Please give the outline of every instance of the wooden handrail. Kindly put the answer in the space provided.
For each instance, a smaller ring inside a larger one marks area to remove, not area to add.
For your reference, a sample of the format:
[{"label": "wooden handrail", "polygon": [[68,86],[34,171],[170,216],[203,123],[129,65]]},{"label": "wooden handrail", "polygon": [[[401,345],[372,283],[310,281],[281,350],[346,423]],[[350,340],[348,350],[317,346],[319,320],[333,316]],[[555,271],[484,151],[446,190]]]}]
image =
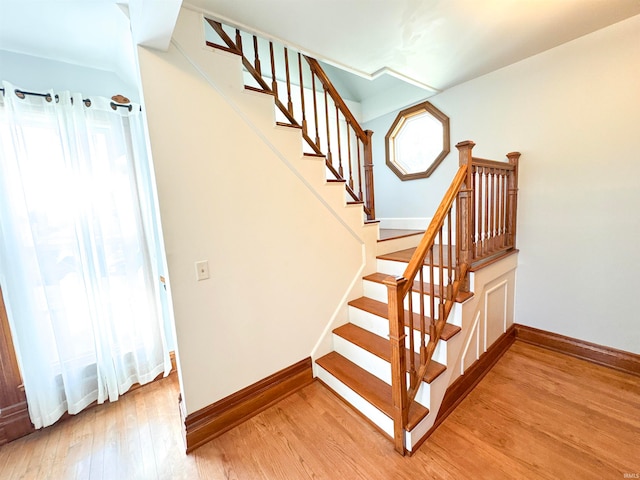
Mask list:
[{"label": "wooden handrail", "polygon": [[411,283],[415,277],[419,269],[424,263],[428,250],[433,246],[437,233],[444,223],[446,216],[451,209],[452,205],[465,181],[467,174],[467,166],[460,166],[453,180],[423,236],[402,276],[410,282],[399,292],[404,296],[411,287]]},{"label": "wooden handrail", "polygon": [[[259,39],[252,34],[252,42],[247,42],[243,51],[242,32],[236,28],[234,41],[220,22],[207,18],[207,22],[225,45],[220,45],[207,41],[207,45],[222,49],[241,56],[243,66],[251,75],[261,90],[273,95],[276,106],[290,125],[301,128],[303,139],[315,154],[324,156],[327,169],[336,180],[345,180],[346,193],[356,202],[363,202],[363,207],[368,220],[375,220],[373,169],[371,131],[364,131],[317,60],[297,52],[292,52],[298,59],[290,65],[289,58],[289,47],[281,46],[284,63],[284,74],[280,73],[280,79],[284,78],[286,90],[286,106],[279,97],[273,41],[269,41],[269,50],[271,71],[270,86],[263,75],[259,52]],[[290,67],[298,70],[300,98],[300,109],[293,103],[291,82],[294,77],[290,71]],[[310,87],[313,97],[306,105],[303,69],[301,59],[303,55],[311,77]],[[335,127],[330,124],[329,105],[327,98],[331,99],[336,112]],[[247,58],[247,48],[253,48],[253,62]],[[346,124],[346,132],[342,136],[345,142],[341,144],[341,125]],[[326,132],[320,132],[319,121],[325,121]],[[347,168],[343,168],[343,155],[348,162]],[[318,99],[319,94],[324,97],[324,105],[317,105],[323,101]],[[316,90],[316,79],[321,86],[321,90]],[[334,164],[334,157],[338,162],[337,168]],[[295,118],[300,113],[301,118]],[[321,107],[323,112],[319,115]],[[332,154],[332,148],[336,154]]]},{"label": "wooden handrail", "polygon": [[309,64],[311,70],[319,79],[345,117],[347,121],[351,126],[358,137],[364,142],[367,140],[367,135],[358,122],[338,92],[335,87],[322,68],[317,60],[311,57],[305,56],[305,58]]},{"label": "wooden handrail", "polygon": [[484,159],[476,157],[472,157],[472,161],[474,166],[479,166],[492,168],[496,168],[507,171],[511,171],[515,169],[515,165],[499,161],[491,160]]}]

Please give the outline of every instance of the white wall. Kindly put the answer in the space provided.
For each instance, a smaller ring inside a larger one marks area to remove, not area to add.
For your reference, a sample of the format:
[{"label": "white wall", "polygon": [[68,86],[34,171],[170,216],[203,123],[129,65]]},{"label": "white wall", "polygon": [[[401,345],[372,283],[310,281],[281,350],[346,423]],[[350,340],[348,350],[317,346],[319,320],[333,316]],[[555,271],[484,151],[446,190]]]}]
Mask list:
[{"label": "white wall", "polygon": [[[247,116],[274,117],[269,97],[253,93],[244,94],[243,101],[257,111],[243,114],[224,92],[231,88],[242,89],[239,61],[227,53],[206,52],[219,66],[208,68],[218,76],[215,85],[209,82],[202,69],[187,60],[203,54],[201,43],[185,54],[173,44],[167,53],[139,48],[140,67],[156,174],[174,310],[183,397],[189,414],[311,355],[327,324],[363,265],[362,243],[318,197],[256,129]],[[296,162],[311,162],[301,158],[302,144],[297,130],[271,127],[280,135],[291,135],[298,154]],[[197,31],[198,25],[193,13],[182,11],[178,31]],[[209,260],[211,279],[196,282],[194,261]]]},{"label": "white wall", "polygon": [[43,58],[0,50],[0,80],[5,80],[24,90],[39,92],[45,92],[50,90],[80,92],[86,97],[99,96],[110,98],[118,93],[124,95],[134,102],[139,103],[138,87],[125,81],[114,72],[96,69]]},{"label": "white wall", "polygon": [[[517,246],[520,250],[515,322],[592,342],[640,354],[640,211],[640,153],[635,143],[640,135],[640,15],[454,88],[428,99],[451,118],[451,143],[467,139],[476,141],[475,156],[500,159],[508,152],[515,150],[522,152],[521,159]],[[410,216],[397,200],[408,198],[414,216],[424,216],[421,201],[438,188],[436,178],[452,176],[458,163],[455,148],[431,180],[406,182],[413,184],[404,192],[390,176],[383,157],[376,156],[376,207],[381,216]],[[380,126],[373,137],[380,140],[388,127]]]}]

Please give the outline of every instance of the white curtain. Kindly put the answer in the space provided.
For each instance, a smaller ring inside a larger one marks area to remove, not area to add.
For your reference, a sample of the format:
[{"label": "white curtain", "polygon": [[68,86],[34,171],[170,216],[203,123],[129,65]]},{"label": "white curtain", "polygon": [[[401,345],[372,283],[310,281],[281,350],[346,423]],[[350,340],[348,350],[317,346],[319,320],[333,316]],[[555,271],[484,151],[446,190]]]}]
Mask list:
[{"label": "white curtain", "polygon": [[31,419],[37,428],[53,424],[66,410],[73,415],[95,401],[115,400],[135,383],[146,383],[171,369],[164,336],[158,277],[158,250],[150,175],[139,108],[113,110],[108,99],[91,97],[91,105],[86,107],[81,95],[68,92],[50,92],[49,98],[33,96],[17,97],[14,86],[4,81],[4,96],[0,96],[0,279],[23,377]]}]

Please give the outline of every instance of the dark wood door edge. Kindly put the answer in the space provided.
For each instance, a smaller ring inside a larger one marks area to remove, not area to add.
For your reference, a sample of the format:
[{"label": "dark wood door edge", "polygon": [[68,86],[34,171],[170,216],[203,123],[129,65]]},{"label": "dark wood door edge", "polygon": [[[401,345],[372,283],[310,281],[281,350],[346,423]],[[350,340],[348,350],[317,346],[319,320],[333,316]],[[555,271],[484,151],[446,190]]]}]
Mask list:
[{"label": "dark wood door edge", "polygon": [[0,413],[0,445],[7,443],[34,432],[35,428],[31,422],[26,401],[23,401],[16,404],[2,407]]},{"label": "dark wood door edge", "polygon": [[183,415],[183,435],[185,439],[187,453],[245,421],[303,387],[311,383],[313,379],[311,358],[307,358],[247,387],[185,417],[181,404],[181,411]]},{"label": "dark wood door edge", "polygon": [[591,362],[640,377],[640,355],[600,345],[523,325],[515,324],[516,339],[524,342]]}]

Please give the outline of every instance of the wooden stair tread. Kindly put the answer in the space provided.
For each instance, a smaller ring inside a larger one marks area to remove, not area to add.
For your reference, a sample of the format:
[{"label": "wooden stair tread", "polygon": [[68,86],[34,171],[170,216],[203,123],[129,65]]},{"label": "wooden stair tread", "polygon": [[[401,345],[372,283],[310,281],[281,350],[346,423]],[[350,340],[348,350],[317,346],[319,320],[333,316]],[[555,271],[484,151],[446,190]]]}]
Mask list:
[{"label": "wooden stair tread", "polygon": [[[333,333],[358,346],[378,357],[390,363],[391,361],[391,349],[389,340],[379,336],[356,325],[349,323],[335,329]],[[424,380],[426,383],[430,383],[447,369],[445,366],[432,360],[429,364]],[[420,358],[419,354],[414,352],[414,365],[420,365]],[[405,352],[409,355],[409,348]]]},{"label": "wooden stair tread", "polygon": [[[384,273],[377,272],[363,277],[365,281],[366,280],[373,282],[382,284],[389,275]],[[464,302],[473,296],[473,292],[459,292],[455,300],[460,303]],[[429,295],[430,289],[430,283],[423,282],[423,292],[427,295]],[[420,292],[420,282],[417,280],[415,280],[412,289],[415,292]],[[434,285],[434,293],[436,296],[439,295],[439,285]]]},{"label": "wooden stair tread", "polygon": [[[377,256],[378,259],[395,261],[409,263],[417,247],[412,247],[410,248]],[[448,246],[443,244],[443,266],[448,266]],[[437,267],[439,262],[439,249],[437,244],[434,249],[434,267]],[[429,265],[430,263],[425,259],[424,265]],[[453,248],[452,251],[455,257],[455,248]]]},{"label": "wooden stair tread", "polygon": [[[393,414],[392,391],[391,386],[366,371],[336,352],[332,352],[316,360],[317,364],[361,396],[389,417],[393,419]],[[409,411],[409,417],[408,430],[410,430],[422,420],[429,413],[428,409],[414,401]]]},{"label": "wooden stair tread", "polygon": [[[290,123],[278,121],[277,120],[276,125],[290,128],[300,129],[303,128],[299,125],[295,125]],[[264,93],[268,93],[274,95],[270,92],[268,92],[264,91]],[[258,91],[261,91],[259,88]]]},{"label": "wooden stair tread", "polygon": [[[244,87],[246,91],[247,90],[251,91],[265,94],[273,96],[273,92],[263,89],[259,87],[249,86],[251,85],[245,85]],[[287,126],[291,126],[292,125],[284,124]]]},{"label": "wooden stair tread", "polygon": [[[366,297],[361,297],[351,301],[347,304],[354,307],[388,320],[388,304]],[[440,336],[441,339],[447,341],[459,332],[461,328],[452,324],[446,323]],[[405,320],[405,326],[411,326],[415,329],[419,329],[420,316],[416,313],[413,313],[413,325],[411,325]],[[408,311],[405,311],[405,319],[408,319]],[[431,319],[426,316],[427,322]]]}]

